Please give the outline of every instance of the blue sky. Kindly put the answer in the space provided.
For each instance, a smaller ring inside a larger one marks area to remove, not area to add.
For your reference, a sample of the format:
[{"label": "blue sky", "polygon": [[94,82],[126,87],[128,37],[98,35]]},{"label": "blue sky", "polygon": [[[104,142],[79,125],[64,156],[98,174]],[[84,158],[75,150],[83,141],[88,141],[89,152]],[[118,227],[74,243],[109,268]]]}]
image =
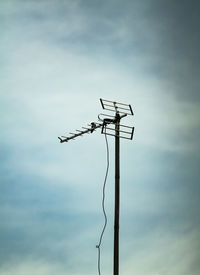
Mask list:
[{"label": "blue sky", "polygon": [[[135,135],[133,141],[121,140],[121,195],[120,230],[120,269],[122,275],[198,275],[200,271],[200,256],[199,181],[200,141],[199,46],[199,1],[117,0],[100,1],[94,0],[54,1],[9,0],[0,2],[1,32],[0,50],[1,54],[0,72],[1,86],[0,97],[1,126],[0,143],[0,206],[0,275],[43,275],[66,274],[70,275],[97,274],[97,251],[96,246],[104,222],[101,207],[102,189],[106,166],[106,149],[104,137],[99,131],[68,143],[60,144],[56,137],[78,129],[97,119],[98,114],[102,112],[99,98],[103,98],[131,104],[135,114],[134,117],[124,118],[124,124],[135,126]],[[108,216],[108,225],[103,239],[101,260],[102,275],[112,274],[113,242],[114,164],[114,140],[109,136],[110,158],[110,169],[107,184],[105,205]]]}]

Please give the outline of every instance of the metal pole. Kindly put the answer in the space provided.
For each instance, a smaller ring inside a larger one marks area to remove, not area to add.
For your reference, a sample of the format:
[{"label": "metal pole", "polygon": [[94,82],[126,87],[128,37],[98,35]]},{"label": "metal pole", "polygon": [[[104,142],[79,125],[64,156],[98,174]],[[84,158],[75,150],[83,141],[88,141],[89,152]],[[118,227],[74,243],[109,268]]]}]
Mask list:
[{"label": "metal pole", "polygon": [[112,274],[117,275],[119,274],[119,213],[120,195],[120,162],[119,158],[120,154],[120,143],[119,132],[120,124],[119,126],[120,118],[120,117],[118,113],[116,113],[115,133],[115,209],[114,228],[114,273]]}]

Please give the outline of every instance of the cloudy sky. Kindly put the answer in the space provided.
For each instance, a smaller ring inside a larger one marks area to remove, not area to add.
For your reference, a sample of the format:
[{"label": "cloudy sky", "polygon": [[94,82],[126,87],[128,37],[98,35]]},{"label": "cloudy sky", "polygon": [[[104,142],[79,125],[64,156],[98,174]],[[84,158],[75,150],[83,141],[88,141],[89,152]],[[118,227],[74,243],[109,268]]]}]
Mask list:
[{"label": "cloudy sky", "polygon": [[[96,247],[104,221],[101,207],[102,189],[106,166],[106,146],[104,137],[99,131],[68,143],[60,144],[57,136],[67,134],[97,119],[98,114],[103,112],[98,98],[103,98],[131,104],[134,112],[134,117],[124,118],[123,124],[135,126],[135,135],[133,141],[121,140],[121,198],[120,221],[120,270],[122,275],[200,275],[200,223],[199,206],[200,188],[199,183],[200,141],[200,97],[199,88],[200,62],[199,1],[173,0],[56,0],[2,0],[0,4],[1,32],[0,55],[0,79],[1,83],[0,96],[0,152],[0,275],[7,275],[70,275],[97,274],[97,251]],[[108,223],[102,245],[101,265],[102,275],[112,274],[113,260],[114,147],[114,138],[109,136],[110,160],[110,168],[107,183],[105,205],[108,217]]]}]

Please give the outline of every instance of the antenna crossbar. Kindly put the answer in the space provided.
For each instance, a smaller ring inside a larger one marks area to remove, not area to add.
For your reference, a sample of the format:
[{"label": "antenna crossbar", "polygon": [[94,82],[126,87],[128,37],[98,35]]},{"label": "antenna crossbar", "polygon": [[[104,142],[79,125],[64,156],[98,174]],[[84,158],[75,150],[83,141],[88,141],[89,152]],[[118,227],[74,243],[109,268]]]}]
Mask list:
[{"label": "antenna crossbar", "polygon": [[91,133],[96,129],[101,127],[103,125],[98,123],[99,124],[97,124],[93,122],[91,124],[91,128],[81,127],[86,130],[80,131],[82,130],[75,130],[79,133],[69,133],[73,136],[71,136],[64,138],[58,137],[58,138],[60,141],[60,143],[67,142],[72,139],[76,139],[75,138],[83,135],[87,133]]}]

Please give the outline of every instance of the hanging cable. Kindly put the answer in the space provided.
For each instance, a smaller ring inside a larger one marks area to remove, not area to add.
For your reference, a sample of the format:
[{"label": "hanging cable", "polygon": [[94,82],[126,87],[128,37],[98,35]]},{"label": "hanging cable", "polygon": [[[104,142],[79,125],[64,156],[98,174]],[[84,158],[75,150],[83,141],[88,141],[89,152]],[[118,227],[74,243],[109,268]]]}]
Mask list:
[{"label": "hanging cable", "polygon": [[101,275],[100,259],[101,253],[100,249],[103,236],[107,223],[107,217],[105,209],[105,190],[108,173],[109,167],[109,148],[108,144],[107,135],[105,134],[106,147],[107,151],[107,165],[106,172],[104,180],[103,188],[102,205],[103,212],[105,221],[100,237],[98,245],[96,245],[96,247],[98,250],[98,274]]}]

